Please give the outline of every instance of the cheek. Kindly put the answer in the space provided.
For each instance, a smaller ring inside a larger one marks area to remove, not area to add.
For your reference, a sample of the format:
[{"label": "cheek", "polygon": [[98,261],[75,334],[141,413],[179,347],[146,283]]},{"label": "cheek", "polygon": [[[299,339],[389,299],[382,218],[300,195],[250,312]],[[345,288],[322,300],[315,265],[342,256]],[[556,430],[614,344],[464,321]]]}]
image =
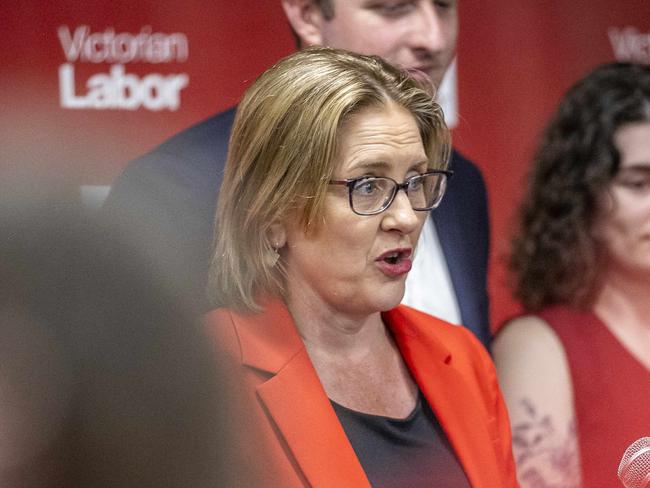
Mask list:
[{"label": "cheek", "polygon": [[380,20],[365,17],[361,19],[351,16],[344,22],[329,31],[329,38],[326,43],[331,46],[345,49],[363,54],[380,56],[393,63],[399,61],[396,56],[400,46],[401,30],[399,26],[390,25]]},{"label": "cheek", "polygon": [[376,25],[370,26],[366,26],[362,33],[363,41],[359,42],[361,48],[365,47],[367,54],[377,55],[383,58],[389,62],[398,65],[402,62],[407,60],[400,59],[403,54],[404,48],[408,47],[406,40],[409,28],[398,24],[385,25],[381,22]]},{"label": "cheek", "polygon": [[372,253],[378,230],[378,225],[375,218],[358,216],[346,210],[346,216],[333,216],[325,220],[321,232],[327,236],[329,251],[333,256],[337,256],[340,262],[344,262],[352,269],[357,269],[365,264]]},{"label": "cheek", "polygon": [[635,240],[641,230],[648,225],[650,217],[650,206],[640,206],[638,201],[630,201],[630,198],[618,196],[610,199],[608,207],[596,228],[596,235],[604,241],[609,247],[619,247],[628,248],[628,241]]},{"label": "cheek", "polygon": [[646,227],[650,222],[650,195],[647,194],[643,195],[629,191],[619,191],[613,195],[612,201],[613,219],[622,226],[639,229],[640,226]]},{"label": "cheek", "polygon": [[456,46],[458,38],[458,20],[455,16],[454,20],[450,20],[444,24],[442,32],[448,44],[452,49]]},{"label": "cheek", "polygon": [[304,234],[301,229],[291,229],[288,241],[289,246],[287,259],[290,266],[294,266],[307,273],[307,267],[318,272],[332,272],[341,277],[349,275],[358,275],[372,258],[378,229],[377,219],[372,217],[363,217],[355,215],[348,207],[347,201],[327,202],[323,211],[323,218],[317,231],[312,234]]}]

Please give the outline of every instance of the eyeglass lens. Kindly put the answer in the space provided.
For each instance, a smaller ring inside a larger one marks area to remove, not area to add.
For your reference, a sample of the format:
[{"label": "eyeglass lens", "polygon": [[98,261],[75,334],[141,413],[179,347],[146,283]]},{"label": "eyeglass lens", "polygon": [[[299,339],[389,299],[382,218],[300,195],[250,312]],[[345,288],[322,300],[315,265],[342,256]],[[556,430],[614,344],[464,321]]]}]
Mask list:
[{"label": "eyeglass lens", "polygon": [[[382,177],[368,177],[357,181],[351,191],[351,203],[354,211],[359,213],[366,214],[378,213],[388,207],[392,201],[398,188],[398,184],[391,179]],[[437,206],[444,192],[445,182],[445,175],[435,173],[416,176],[407,181],[406,192],[413,209],[418,210],[427,210]]]}]

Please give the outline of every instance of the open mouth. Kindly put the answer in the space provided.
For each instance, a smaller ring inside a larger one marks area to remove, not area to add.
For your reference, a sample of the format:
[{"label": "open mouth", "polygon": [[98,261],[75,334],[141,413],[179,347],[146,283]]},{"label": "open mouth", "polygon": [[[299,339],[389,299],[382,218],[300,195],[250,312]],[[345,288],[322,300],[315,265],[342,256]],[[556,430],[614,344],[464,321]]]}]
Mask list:
[{"label": "open mouth", "polygon": [[412,249],[406,248],[404,249],[398,249],[389,251],[383,254],[377,259],[380,269],[386,274],[393,276],[401,275],[408,272],[411,268],[411,261],[410,257],[412,253]]},{"label": "open mouth", "polygon": [[383,258],[384,261],[390,264],[397,264],[400,258],[401,253],[399,252],[395,252],[388,255]]},{"label": "open mouth", "polygon": [[397,249],[389,251],[381,255],[378,259],[387,263],[392,264],[397,264],[400,260],[406,259],[410,257],[412,253],[411,249],[407,248],[402,249]]}]

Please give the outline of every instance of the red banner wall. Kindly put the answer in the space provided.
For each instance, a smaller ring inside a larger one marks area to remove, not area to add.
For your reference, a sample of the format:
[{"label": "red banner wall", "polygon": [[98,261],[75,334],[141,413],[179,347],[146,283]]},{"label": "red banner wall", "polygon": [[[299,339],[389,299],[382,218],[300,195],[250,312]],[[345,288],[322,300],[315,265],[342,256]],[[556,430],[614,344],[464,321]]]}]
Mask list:
[{"label": "red banner wall", "polygon": [[568,87],[598,64],[616,60],[650,63],[650,5],[647,0],[624,0],[612,3],[599,0],[552,0],[541,2],[514,0],[502,0],[497,3],[460,0],[459,4],[461,24],[458,59],[459,123],[454,135],[455,145],[472,157],[482,169],[488,187],[492,230],[491,268],[489,277],[492,324],[495,328],[519,309],[511,298],[504,262],[507,257],[510,236],[514,226],[514,214],[523,191],[527,170],[539,136],[561,97]]},{"label": "red banner wall", "polygon": [[[109,185],[125,164],[179,130],[236,103],[248,84],[263,70],[295,47],[278,0],[241,0],[237,2],[193,0],[180,4],[169,0],[58,2],[25,1],[2,7],[0,83],[0,141],[2,166],[34,172],[52,170],[86,185]],[[504,264],[513,217],[536,139],[564,90],[594,65],[619,58],[650,62],[650,9],[647,0],[622,0],[615,2],[572,0],[478,2],[463,0],[459,3],[461,26],[458,54],[458,125],[454,132],[455,145],[482,166],[490,195],[493,237],[490,282],[494,326],[518,309],[510,298]]]},{"label": "red banner wall", "polygon": [[[55,165],[84,184],[109,185],[125,164],[179,130],[218,111],[236,104],[242,92],[260,72],[293,50],[293,42],[279,2],[254,0],[173,2],[164,0],[132,2],[70,1],[42,2],[28,0],[14,4],[3,16],[3,28],[0,33],[4,49],[0,70],[2,118],[0,129],[3,160],[15,164]],[[61,86],[58,70],[65,65],[73,71],[76,100],[88,94],[87,82],[95,75],[110,77],[111,70],[122,65],[125,76],[136,75],[140,82],[153,75],[158,78],[187,75],[187,84],[180,90],[178,108],[153,110],[141,105],[133,110],[121,108],[75,109],[62,107],[61,92],[68,84]],[[166,60],[163,46],[173,33],[187,44],[187,55],[177,56],[176,50]],[[139,58],[128,61],[129,43],[140,34],[143,46]],[[68,32],[75,42],[67,43],[59,38],[60,28],[65,39]]]}]

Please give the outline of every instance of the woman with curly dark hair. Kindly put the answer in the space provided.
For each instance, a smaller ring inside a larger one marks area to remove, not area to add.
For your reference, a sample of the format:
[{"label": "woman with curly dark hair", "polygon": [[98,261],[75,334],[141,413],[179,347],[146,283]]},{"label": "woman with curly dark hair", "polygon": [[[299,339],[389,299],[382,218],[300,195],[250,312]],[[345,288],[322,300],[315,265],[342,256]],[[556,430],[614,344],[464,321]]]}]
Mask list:
[{"label": "woman with curly dark hair", "polygon": [[512,245],[511,268],[515,277],[516,293],[529,314],[506,323],[495,340],[493,352],[503,392],[509,408],[519,480],[522,486],[571,486],[606,487],[620,486],[616,478],[616,466],[627,445],[650,431],[650,66],[618,63],[600,66],[568,90],[545,133],[535,159],[528,190],[521,212],[520,230]]}]

